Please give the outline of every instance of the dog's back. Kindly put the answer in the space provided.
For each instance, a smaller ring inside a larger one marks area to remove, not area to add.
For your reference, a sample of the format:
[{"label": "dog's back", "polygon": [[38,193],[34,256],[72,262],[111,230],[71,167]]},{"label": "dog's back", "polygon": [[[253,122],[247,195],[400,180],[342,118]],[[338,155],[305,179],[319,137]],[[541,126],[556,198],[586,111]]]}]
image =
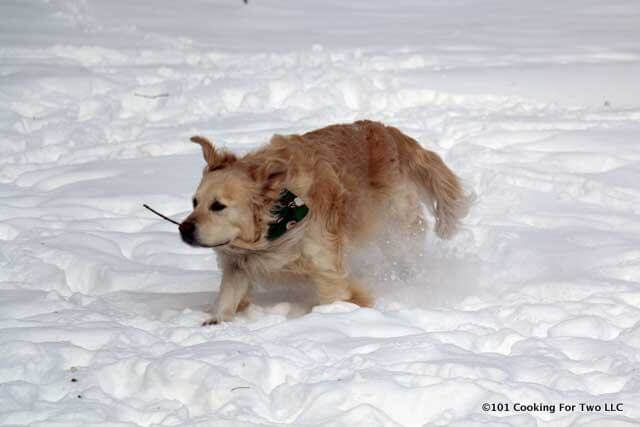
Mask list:
[{"label": "dog's back", "polygon": [[371,121],[359,121],[352,124],[333,125],[301,135],[305,144],[311,145],[334,169],[343,192],[344,205],[349,207],[343,213],[346,228],[358,234],[386,217],[405,218],[405,222],[416,220],[417,196],[421,199],[436,218],[435,230],[440,237],[447,238],[454,233],[460,219],[465,216],[468,208],[468,201],[459,180],[436,153],[424,149],[413,139],[396,128]]}]

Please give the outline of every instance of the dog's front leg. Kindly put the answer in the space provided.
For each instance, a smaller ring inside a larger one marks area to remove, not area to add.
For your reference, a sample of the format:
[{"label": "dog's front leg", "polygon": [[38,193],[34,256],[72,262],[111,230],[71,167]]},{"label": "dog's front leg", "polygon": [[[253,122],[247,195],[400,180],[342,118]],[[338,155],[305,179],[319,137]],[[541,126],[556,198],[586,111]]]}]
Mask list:
[{"label": "dog's front leg", "polygon": [[373,307],[374,299],[366,289],[360,286],[358,282],[348,274],[330,271],[318,272],[311,275],[316,292],[317,300],[320,304],[326,304],[338,301],[347,301],[363,307]]},{"label": "dog's front leg", "polygon": [[223,275],[220,289],[212,310],[213,317],[204,322],[202,326],[217,324],[224,321],[231,321],[239,307],[246,307],[248,303],[247,295],[250,287],[250,283],[247,275],[233,264],[230,264],[223,267]]}]

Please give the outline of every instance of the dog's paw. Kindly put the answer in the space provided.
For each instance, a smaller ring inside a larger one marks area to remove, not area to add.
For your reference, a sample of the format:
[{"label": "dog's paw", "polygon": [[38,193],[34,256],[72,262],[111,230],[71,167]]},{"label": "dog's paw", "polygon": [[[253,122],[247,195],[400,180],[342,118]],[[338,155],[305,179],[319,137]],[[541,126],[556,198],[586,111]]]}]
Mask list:
[{"label": "dog's paw", "polygon": [[223,322],[231,322],[234,316],[234,313],[229,310],[228,310],[221,313],[218,313],[214,315],[210,318],[206,320],[202,323],[202,326],[206,326],[217,325]]},{"label": "dog's paw", "polygon": [[211,318],[204,321],[201,326],[210,326],[219,324],[221,322],[217,319],[215,318]]}]

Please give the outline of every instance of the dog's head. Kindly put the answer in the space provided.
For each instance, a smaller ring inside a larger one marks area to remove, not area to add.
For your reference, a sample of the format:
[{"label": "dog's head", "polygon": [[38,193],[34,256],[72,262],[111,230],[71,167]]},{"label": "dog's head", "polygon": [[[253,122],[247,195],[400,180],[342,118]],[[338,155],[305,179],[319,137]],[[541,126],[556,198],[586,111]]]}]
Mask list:
[{"label": "dog's head", "polygon": [[257,165],[240,161],[233,154],[218,150],[205,138],[196,136],[190,139],[201,146],[206,163],[201,181],[193,197],[193,211],[180,225],[179,229],[183,242],[193,246],[219,248],[238,240],[248,243],[253,242],[260,238],[265,222],[269,215],[269,198],[278,193],[272,189],[280,183],[284,172],[276,171],[269,164]]}]

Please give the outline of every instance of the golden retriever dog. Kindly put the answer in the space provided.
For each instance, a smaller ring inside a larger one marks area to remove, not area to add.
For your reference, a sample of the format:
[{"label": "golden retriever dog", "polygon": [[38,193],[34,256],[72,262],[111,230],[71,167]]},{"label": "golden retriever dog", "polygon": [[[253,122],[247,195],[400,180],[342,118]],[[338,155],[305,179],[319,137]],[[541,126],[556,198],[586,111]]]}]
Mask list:
[{"label": "golden retriever dog", "polygon": [[438,155],[421,147],[415,140],[395,128],[371,121],[359,121],[352,124],[334,125],[300,135],[275,135],[265,147],[241,157],[216,149],[205,137],[195,136],[190,139],[201,146],[206,163],[201,181],[193,198],[193,211],[179,226],[181,237],[189,245],[215,249],[222,271],[222,280],[208,325],[230,320],[249,305],[249,292],[255,282],[307,283],[314,288],[317,303],[324,304],[336,301],[348,301],[361,306],[372,306],[374,298],[351,273],[345,259],[345,248],[363,243],[388,225],[396,233],[411,239],[420,236],[426,228],[421,201],[435,217],[435,231],[440,238],[451,237],[468,209],[468,200],[459,180]]}]

